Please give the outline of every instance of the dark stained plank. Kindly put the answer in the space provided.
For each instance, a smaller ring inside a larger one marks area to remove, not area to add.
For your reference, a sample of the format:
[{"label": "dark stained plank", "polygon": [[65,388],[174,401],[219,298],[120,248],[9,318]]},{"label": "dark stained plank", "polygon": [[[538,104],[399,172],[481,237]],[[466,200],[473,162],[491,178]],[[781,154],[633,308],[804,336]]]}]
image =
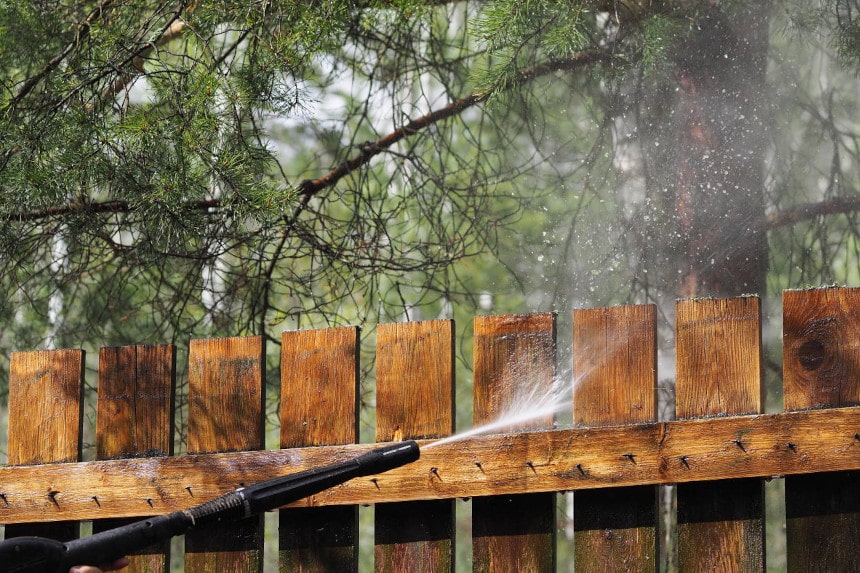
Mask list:
[{"label": "dark stained plank", "polygon": [[[100,349],[96,434],[96,458],[101,460],[154,456],[168,456],[173,454],[173,430],[175,395],[175,347],[171,345],[104,347]],[[130,561],[127,573],[167,573],[169,566],[170,541],[165,541],[128,556]],[[109,519],[93,521],[93,533],[120,526],[134,520]]]}]

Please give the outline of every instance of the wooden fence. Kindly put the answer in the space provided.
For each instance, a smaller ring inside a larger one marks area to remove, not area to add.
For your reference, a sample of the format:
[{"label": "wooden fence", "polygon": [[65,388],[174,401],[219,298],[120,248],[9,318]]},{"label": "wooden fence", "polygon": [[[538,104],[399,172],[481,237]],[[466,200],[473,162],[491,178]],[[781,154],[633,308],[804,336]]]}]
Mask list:
[{"label": "wooden fence", "polygon": [[[379,442],[405,438],[422,440],[421,460],[376,477],[357,479],[280,511],[279,554],[282,571],[349,571],[357,568],[357,506],[375,503],[375,566],[378,571],[451,571],[456,498],[472,498],[472,556],[474,571],[535,572],[555,571],[556,491],[573,491],[575,571],[654,571],[658,569],[658,485],[677,484],[678,563],[681,571],[762,571],[765,566],[763,477],[784,476],[789,571],[855,571],[860,555],[860,289],[831,288],[783,293],[783,369],[785,412],[763,415],[761,310],[758,298],[680,301],[676,309],[675,421],[657,421],[657,314],[653,305],[574,310],[572,348],[575,379],[572,428],[553,428],[552,416],[434,447],[425,447],[454,430],[454,328],[448,320],[379,325],[377,332],[376,379],[376,438]],[[33,534],[69,537],[77,534],[79,520],[92,520],[95,531],[130,518],[191,506],[243,484],[337,460],[373,446],[358,444],[358,329],[339,328],[284,333],[281,355],[280,450],[264,450],[264,352],[260,337],[196,340],[189,344],[187,454],[173,455],[175,349],[168,345],[100,349],[95,447],[97,461],[81,462],[83,354],[78,349],[13,353],[10,368],[8,465],[0,469],[0,518],[8,535]],[[482,424],[524,400],[523,387],[549,389],[556,375],[556,320],[552,314],[476,317],[474,324],[474,423]],[[185,571],[248,572],[261,570],[262,521],[254,517],[241,524],[186,536]],[[157,547],[133,558],[132,571],[164,571],[167,547]]]}]

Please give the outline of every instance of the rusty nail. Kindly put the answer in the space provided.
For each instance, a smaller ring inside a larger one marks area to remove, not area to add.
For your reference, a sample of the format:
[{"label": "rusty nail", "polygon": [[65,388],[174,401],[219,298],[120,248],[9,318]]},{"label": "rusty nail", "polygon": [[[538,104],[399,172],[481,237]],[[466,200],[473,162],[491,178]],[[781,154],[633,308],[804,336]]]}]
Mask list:
[{"label": "rusty nail", "polygon": [[370,481],[375,485],[377,489],[381,489],[380,488],[378,484],[378,479],[376,478],[370,478]]},{"label": "rusty nail", "polygon": [[476,461],[477,462],[474,462],[476,466],[477,467],[481,470],[483,470],[482,465],[480,462]]},{"label": "rusty nail", "polygon": [[154,505],[152,499],[153,498],[147,498],[146,501],[150,507],[154,507]]},{"label": "rusty nail", "polygon": [[531,469],[535,474],[536,472],[536,470],[532,461],[531,462],[530,460],[525,462],[525,465]]},{"label": "rusty nail", "polygon": [[100,509],[101,507],[101,505],[99,500],[97,496],[93,495],[91,498],[96,504]]},{"label": "rusty nail", "polygon": [[622,456],[625,458],[629,461],[634,464],[636,464],[635,458],[634,454],[630,453],[627,453]]},{"label": "rusty nail", "polygon": [[577,469],[582,476],[584,476],[586,475],[582,465],[582,464],[577,463],[576,466]]},{"label": "rusty nail", "polygon": [[54,490],[50,490],[47,495],[51,501],[53,503],[58,507],[60,506],[59,505],[56,499],[56,495],[57,496],[59,492]]},{"label": "rusty nail", "polygon": [[441,482],[441,478],[440,476],[437,468],[435,467],[431,467],[430,470],[431,474],[432,472]]},{"label": "rusty nail", "polygon": [[7,497],[5,493],[0,493],[0,499],[2,499],[4,503],[8,506],[9,504]]},{"label": "rusty nail", "polygon": [[788,442],[787,444],[787,448],[792,451],[796,451],[797,447],[796,444],[792,443],[793,442]]},{"label": "rusty nail", "polygon": [[740,439],[735,439],[737,440],[733,440],[733,443],[744,452],[747,452],[743,443]]},{"label": "rusty nail", "polygon": [[688,456],[682,456],[679,458],[682,464],[688,469],[690,469],[690,466],[688,460]]},{"label": "rusty nail", "polygon": [[186,486],[184,489],[193,497],[194,497],[191,486]]},{"label": "rusty nail", "polygon": [[858,441],[860,441],[860,433],[855,433],[854,435],[854,439]]}]

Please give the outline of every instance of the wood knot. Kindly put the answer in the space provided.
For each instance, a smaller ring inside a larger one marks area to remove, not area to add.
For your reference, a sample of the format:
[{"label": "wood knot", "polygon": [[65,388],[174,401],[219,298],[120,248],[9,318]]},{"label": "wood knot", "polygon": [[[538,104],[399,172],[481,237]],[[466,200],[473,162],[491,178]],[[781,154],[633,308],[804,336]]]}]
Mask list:
[{"label": "wood knot", "polygon": [[826,351],[825,346],[820,340],[814,339],[803,343],[798,350],[798,359],[802,368],[807,371],[813,371],[821,367],[825,359]]}]

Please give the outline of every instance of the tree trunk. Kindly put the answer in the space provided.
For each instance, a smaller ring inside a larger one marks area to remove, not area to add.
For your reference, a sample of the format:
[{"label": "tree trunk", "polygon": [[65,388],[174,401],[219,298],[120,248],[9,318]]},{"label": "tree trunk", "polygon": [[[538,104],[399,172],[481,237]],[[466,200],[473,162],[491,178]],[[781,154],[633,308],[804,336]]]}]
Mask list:
[{"label": "tree trunk", "polygon": [[693,34],[680,49],[676,58],[677,88],[672,114],[675,122],[674,185],[674,197],[678,231],[679,293],[681,297],[704,296],[721,297],[764,293],[768,258],[766,231],[756,225],[765,215],[763,169],[766,113],[764,103],[770,0],[755,0],[728,16],[712,7],[707,16],[696,22]]}]

